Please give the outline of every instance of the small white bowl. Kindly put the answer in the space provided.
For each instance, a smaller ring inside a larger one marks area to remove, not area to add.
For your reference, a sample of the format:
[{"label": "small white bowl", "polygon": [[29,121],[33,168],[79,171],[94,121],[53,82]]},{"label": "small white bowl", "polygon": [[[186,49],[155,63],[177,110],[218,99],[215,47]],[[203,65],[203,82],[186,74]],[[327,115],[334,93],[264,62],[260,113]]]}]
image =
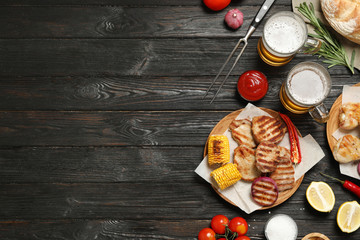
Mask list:
[{"label": "small white bowl", "polygon": [[[277,214],[273,216],[266,222],[265,229],[265,235],[267,240],[296,240],[298,234],[298,230],[296,222],[289,216],[285,214]],[[285,230],[290,230],[294,232],[289,236],[290,233],[286,233]]]}]

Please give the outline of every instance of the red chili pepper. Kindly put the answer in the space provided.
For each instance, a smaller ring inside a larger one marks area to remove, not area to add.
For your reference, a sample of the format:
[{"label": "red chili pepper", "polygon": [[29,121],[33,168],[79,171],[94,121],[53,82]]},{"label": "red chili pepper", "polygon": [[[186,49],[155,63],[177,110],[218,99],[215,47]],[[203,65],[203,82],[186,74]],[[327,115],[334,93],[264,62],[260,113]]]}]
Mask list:
[{"label": "red chili pepper", "polygon": [[350,181],[346,180],[344,181],[333,177],[320,172],[321,175],[322,173],[322,175],[330,178],[334,180],[338,181],[342,183],[343,187],[349,190],[355,194],[356,196],[360,198],[360,188],[359,186],[355,184]]},{"label": "red chili pepper", "polygon": [[299,164],[301,161],[301,153],[299,140],[298,133],[296,128],[288,116],[284,114],[280,113],[279,114],[286,124],[288,128],[289,137],[290,143],[291,157],[291,161],[295,164]]}]

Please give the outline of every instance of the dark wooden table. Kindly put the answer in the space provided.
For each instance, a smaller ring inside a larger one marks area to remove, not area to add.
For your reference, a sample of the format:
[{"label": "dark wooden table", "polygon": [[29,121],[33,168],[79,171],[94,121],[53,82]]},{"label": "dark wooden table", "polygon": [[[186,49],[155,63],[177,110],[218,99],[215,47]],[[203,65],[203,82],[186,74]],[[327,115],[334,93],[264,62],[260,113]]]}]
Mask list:
[{"label": "dark wooden table", "polygon": [[[194,170],[200,162],[208,135],[217,122],[232,111],[242,108],[247,104],[236,92],[237,77],[246,70],[261,70],[269,78],[269,91],[265,98],[254,105],[288,113],[280,104],[278,96],[280,86],[290,68],[303,61],[315,61],[325,65],[314,56],[299,55],[288,65],[278,68],[265,65],[257,55],[256,47],[263,25],[254,33],[241,60],[226,83],[214,104],[202,100],[202,96],[239,37],[244,35],[262,1],[235,0],[222,12],[213,12],[204,7],[201,0],[150,0],[82,0],[78,1],[2,0],[0,4],[0,149],[0,239],[196,239],[198,232],[209,224],[214,215],[223,214],[229,217],[243,216],[250,225],[248,235],[252,239],[265,239],[263,231],[265,222],[275,213],[287,213],[295,219],[299,228],[299,239],[311,232],[323,232],[332,240],[360,240],[360,230],[351,234],[342,233],[336,223],[336,212],[342,202],[356,200],[355,196],[345,190],[337,183],[319,176],[319,170],[343,178],[329,148],[326,137],[326,125],[317,124],[307,115],[289,115],[303,135],[311,134],[320,144],[326,155],[316,166],[307,173],[298,191],[284,203],[271,209],[247,214],[223,200]],[[334,210],[329,213],[320,213],[312,209],[305,199],[306,188],[313,181],[327,181],[335,191],[336,199]],[[341,92],[344,84],[359,83],[359,70],[353,76],[345,67],[334,67],[329,70],[333,79],[333,87],[325,105],[330,108]],[[236,32],[226,27],[222,19],[227,11],[235,6],[245,13],[244,25]],[[267,16],[281,10],[291,10],[291,0],[278,0]]]}]

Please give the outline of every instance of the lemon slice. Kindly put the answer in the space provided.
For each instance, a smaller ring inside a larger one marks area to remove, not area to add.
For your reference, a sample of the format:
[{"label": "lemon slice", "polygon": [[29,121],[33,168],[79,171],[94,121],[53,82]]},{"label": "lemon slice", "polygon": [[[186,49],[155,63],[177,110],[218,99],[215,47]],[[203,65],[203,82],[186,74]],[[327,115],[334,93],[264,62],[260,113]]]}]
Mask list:
[{"label": "lemon slice", "polygon": [[352,201],[350,202],[346,202],[341,205],[338,210],[337,215],[337,223],[339,227],[343,232],[350,233],[356,231],[360,226],[360,206],[358,202],[356,201]]},{"label": "lemon slice", "polygon": [[335,204],[335,196],[332,189],[331,188],[327,183],[323,182],[312,182],[308,187],[306,193],[306,197],[310,205],[316,210],[322,212],[330,212],[333,208]]}]

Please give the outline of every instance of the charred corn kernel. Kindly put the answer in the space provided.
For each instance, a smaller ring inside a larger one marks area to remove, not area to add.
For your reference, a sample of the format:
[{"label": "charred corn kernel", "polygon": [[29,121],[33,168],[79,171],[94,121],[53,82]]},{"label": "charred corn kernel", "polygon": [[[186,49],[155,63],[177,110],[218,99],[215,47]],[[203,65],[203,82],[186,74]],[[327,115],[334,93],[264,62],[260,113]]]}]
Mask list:
[{"label": "charred corn kernel", "polygon": [[236,164],[230,163],[228,163],[223,166],[212,171],[210,175],[216,182],[220,188],[222,190],[234,184],[241,179],[241,175],[237,168]]},{"label": "charred corn kernel", "polygon": [[224,164],[229,162],[230,160],[230,153],[229,142],[228,138],[224,135],[213,135],[209,137],[208,146],[208,162],[210,166],[214,164]]}]

